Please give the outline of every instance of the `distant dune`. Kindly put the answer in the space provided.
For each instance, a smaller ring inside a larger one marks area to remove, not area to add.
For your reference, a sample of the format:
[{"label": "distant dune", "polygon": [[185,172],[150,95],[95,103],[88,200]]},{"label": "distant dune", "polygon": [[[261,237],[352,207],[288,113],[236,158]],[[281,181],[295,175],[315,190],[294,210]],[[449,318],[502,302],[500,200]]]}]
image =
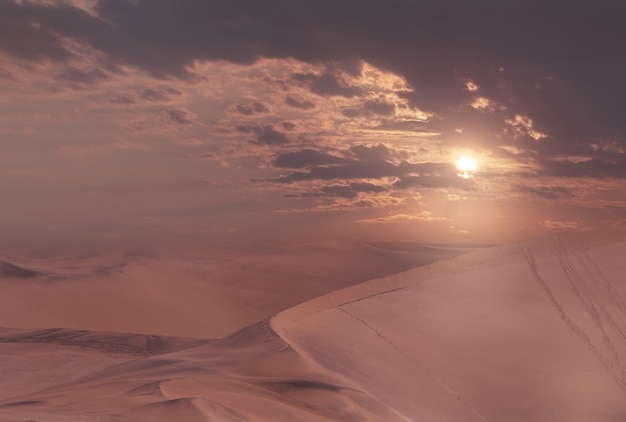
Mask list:
[{"label": "distant dune", "polygon": [[0,261],[0,278],[16,278],[20,279],[36,277],[43,274],[40,272],[21,267],[17,265],[13,264],[9,262]]},{"label": "distant dune", "polygon": [[96,331],[115,331],[204,338],[221,337],[297,304],[320,295],[373,278],[395,273],[458,255],[466,251],[453,248],[423,248],[407,252],[350,242],[302,243],[268,243],[258,242],[233,250],[193,245],[175,248],[157,244],[137,250],[116,250],[85,256],[67,254],[61,257],[5,259],[0,269],[0,326],[28,329],[59,327]]},{"label": "distant dune", "polygon": [[9,359],[0,364],[0,420],[9,422],[42,421],[311,421],[585,421],[614,422],[626,419],[626,242],[588,241],[574,235],[560,235],[514,245],[480,250],[409,271],[337,290],[297,305],[218,340],[206,342],[172,337],[152,338],[144,336],[58,330],[1,332],[0,353]]}]

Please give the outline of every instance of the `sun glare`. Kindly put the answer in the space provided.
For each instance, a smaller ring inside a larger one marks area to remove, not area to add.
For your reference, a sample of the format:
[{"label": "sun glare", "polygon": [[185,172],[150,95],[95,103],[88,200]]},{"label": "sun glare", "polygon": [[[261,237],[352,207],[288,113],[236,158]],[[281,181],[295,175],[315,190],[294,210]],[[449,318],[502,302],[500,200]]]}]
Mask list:
[{"label": "sun glare", "polygon": [[467,179],[472,178],[476,174],[477,170],[477,162],[473,158],[465,156],[458,159],[456,163],[457,171],[458,176]]}]

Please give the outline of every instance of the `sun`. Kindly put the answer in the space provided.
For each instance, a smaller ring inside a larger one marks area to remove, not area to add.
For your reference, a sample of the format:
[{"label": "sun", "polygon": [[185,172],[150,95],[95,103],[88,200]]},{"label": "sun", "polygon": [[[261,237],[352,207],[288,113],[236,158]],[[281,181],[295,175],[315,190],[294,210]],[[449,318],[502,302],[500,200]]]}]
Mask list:
[{"label": "sun", "polygon": [[467,156],[465,156],[458,159],[456,163],[457,171],[458,176],[467,179],[472,178],[476,174],[477,170],[477,164],[476,160]]}]

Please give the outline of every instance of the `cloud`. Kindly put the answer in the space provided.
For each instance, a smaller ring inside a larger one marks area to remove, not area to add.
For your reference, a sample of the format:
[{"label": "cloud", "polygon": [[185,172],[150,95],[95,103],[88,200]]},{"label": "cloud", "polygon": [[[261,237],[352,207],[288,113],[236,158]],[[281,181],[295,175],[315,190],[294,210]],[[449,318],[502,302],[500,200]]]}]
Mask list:
[{"label": "cloud", "polygon": [[519,192],[525,193],[542,198],[551,200],[558,199],[565,197],[573,197],[574,195],[571,190],[564,187],[556,186],[525,186],[521,185],[514,188],[514,189]]},{"label": "cloud", "polygon": [[346,108],[341,111],[344,116],[350,118],[354,118],[358,117],[362,115],[361,111],[359,109],[351,108]]},{"label": "cloud", "polygon": [[108,98],[109,103],[115,105],[131,105],[136,103],[136,100],[131,96],[127,94],[116,94]]},{"label": "cloud", "polygon": [[178,90],[170,88],[158,88],[156,89],[148,88],[143,90],[141,94],[141,98],[149,102],[165,102],[170,101],[172,96],[180,96],[182,93]]},{"label": "cloud", "polygon": [[[345,181],[360,180],[376,180],[395,179],[391,186],[396,189],[425,188],[451,188],[476,191],[478,187],[473,180],[463,179],[457,176],[457,171],[454,165],[450,163],[426,162],[409,162],[405,160],[402,152],[390,149],[383,144],[368,145],[356,144],[343,150],[337,151],[333,154],[328,153],[309,148],[299,151],[280,154],[273,162],[273,166],[278,169],[286,168],[295,170],[277,178],[265,180],[268,182],[282,184],[295,184],[313,181],[330,181],[341,180]],[[346,189],[332,184],[332,189]],[[357,186],[353,183],[349,186]],[[318,196],[320,191],[316,191]]]},{"label": "cloud", "polygon": [[279,168],[285,168],[300,169],[315,166],[344,163],[346,161],[343,158],[321,152],[311,149],[304,149],[297,152],[284,153],[277,156],[273,163],[274,167]]},{"label": "cloud", "polygon": [[568,160],[540,160],[541,171],[543,175],[559,177],[593,177],[600,178],[604,177],[617,178],[626,178],[626,156],[616,156],[617,160],[611,161],[596,158],[583,161],[576,162]]},{"label": "cloud", "polygon": [[109,79],[109,76],[100,69],[81,69],[69,66],[61,70],[56,76],[57,80],[70,83],[76,85],[90,85],[105,80]]},{"label": "cloud", "polygon": [[289,170],[275,177],[262,179],[256,178],[251,180],[265,189],[280,189],[284,198],[314,198],[319,205],[306,209],[318,211],[367,207],[384,207],[393,205],[415,197],[420,190],[430,189],[459,190],[478,192],[480,187],[473,181],[459,178],[454,164],[447,162],[421,162],[411,160],[418,157],[403,149],[380,143],[367,144],[357,143],[347,146],[323,147],[309,141],[304,143],[305,147],[299,150],[277,153],[270,166],[276,171]]},{"label": "cloud", "polygon": [[465,83],[465,85],[466,89],[470,92],[475,92],[479,90],[479,88],[473,81],[469,80],[468,79]]},{"label": "cloud", "polygon": [[270,125],[265,125],[261,126],[257,125],[239,125],[235,127],[237,131],[244,134],[253,134],[255,137],[252,143],[262,145],[277,146],[286,144],[290,142],[290,139],[283,133],[275,129]]},{"label": "cloud", "polygon": [[39,62],[46,60],[57,62],[67,62],[78,56],[63,38],[67,37],[82,41],[86,37],[105,28],[103,22],[80,9],[63,4],[51,5],[40,5],[29,2],[16,3],[12,1],[2,1],[0,5],[0,51],[24,61]]},{"label": "cloud", "polygon": [[543,227],[550,229],[576,229],[580,228],[580,224],[579,222],[571,221],[560,221],[544,220],[544,221],[540,223]]},{"label": "cloud", "polygon": [[309,180],[326,180],[341,179],[345,180],[356,179],[378,179],[388,177],[398,176],[403,173],[403,169],[396,165],[385,161],[373,163],[356,161],[346,161],[345,163],[335,166],[313,167],[306,171],[302,171],[292,172],[287,175],[274,180],[279,183],[290,183]]},{"label": "cloud", "polygon": [[285,102],[288,105],[294,108],[305,110],[310,110],[315,108],[315,104],[312,102],[308,100],[302,99],[304,98],[299,98],[293,95],[291,95],[286,97]]},{"label": "cloud", "polygon": [[336,74],[330,70],[320,75],[311,73],[305,74],[295,74],[291,76],[293,80],[301,83],[309,88],[311,92],[323,96],[331,96],[354,97],[362,93],[360,89],[356,87],[350,86],[346,83]]},{"label": "cloud", "polygon": [[260,102],[252,102],[245,104],[236,104],[232,109],[233,112],[238,113],[245,116],[249,116],[261,114],[266,114],[271,112],[268,106]]},{"label": "cloud", "polygon": [[431,188],[452,188],[473,191],[479,189],[473,179],[467,179],[460,177],[456,175],[431,176],[433,175],[421,175],[417,176],[413,175],[407,175],[403,176],[397,181],[393,185],[395,188],[406,189],[414,187]]},{"label": "cloud", "polygon": [[9,71],[6,69],[2,67],[0,67],[0,79],[2,79],[13,82],[17,82],[18,80],[18,78]]},{"label": "cloud", "polygon": [[350,146],[349,150],[358,160],[375,162],[378,161],[385,161],[391,158],[391,152],[384,144],[370,145],[359,144]]},{"label": "cloud", "polygon": [[516,114],[513,119],[508,119],[504,122],[512,128],[516,134],[523,136],[528,136],[536,141],[538,141],[547,137],[547,135],[538,131],[534,129],[534,125],[533,120],[529,117]]},{"label": "cloud", "polygon": [[356,197],[358,193],[379,193],[384,192],[387,190],[385,187],[377,185],[370,183],[360,183],[351,183],[347,185],[336,185],[324,186],[321,190],[323,193],[332,196],[347,198],[352,198]]},{"label": "cloud", "polygon": [[491,113],[495,112],[498,109],[506,109],[502,106],[498,106],[497,104],[485,97],[476,97],[470,105],[473,108],[479,111]]},{"label": "cloud", "polygon": [[176,109],[165,110],[165,114],[168,120],[181,125],[189,125],[194,123],[194,114],[186,110]]},{"label": "cloud", "polygon": [[283,122],[281,122],[280,125],[285,129],[289,131],[292,131],[297,129],[297,125],[291,122],[287,121]]},{"label": "cloud", "polygon": [[447,218],[434,216],[431,212],[427,211],[423,211],[416,214],[406,214],[394,213],[384,217],[369,219],[357,220],[356,223],[393,224],[408,224],[416,222],[425,222],[444,221],[448,220]]},{"label": "cloud", "polygon": [[375,101],[365,101],[363,108],[368,111],[376,115],[388,116],[393,114],[395,111],[395,104],[389,103],[382,101]]}]

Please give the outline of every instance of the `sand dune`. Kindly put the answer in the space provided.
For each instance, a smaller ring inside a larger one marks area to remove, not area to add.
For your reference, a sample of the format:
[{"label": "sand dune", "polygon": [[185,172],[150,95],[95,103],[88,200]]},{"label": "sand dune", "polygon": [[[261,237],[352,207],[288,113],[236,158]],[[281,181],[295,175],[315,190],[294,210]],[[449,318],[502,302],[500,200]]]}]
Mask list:
[{"label": "sand dune", "polygon": [[183,351],[128,361],[110,366],[60,385],[5,400],[0,404],[0,419],[9,421],[42,418],[46,420],[128,420],[146,421],[179,419],[187,421],[222,420],[358,420],[364,415],[373,420],[401,420],[391,408],[360,390],[344,385],[341,379],[311,363],[309,359],[301,357],[270,328],[266,322],[254,325],[222,339]]},{"label": "sand dune", "polygon": [[15,278],[20,279],[27,278],[31,278],[43,275],[42,273],[25,268],[19,266],[9,262],[0,261],[0,277],[5,278]]},{"label": "sand dune", "polygon": [[206,338],[217,338],[266,318],[286,308],[331,291],[376,277],[398,272],[460,254],[465,250],[425,248],[406,252],[390,245],[384,248],[350,242],[300,243],[269,243],[257,242],[232,249],[201,245],[143,245],[131,250],[113,250],[85,255],[67,255],[60,257],[7,257],[0,269],[0,327],[32,329],[58,327],[97,331],[112,331]]},{"label": "sand dune", "polygon": [[472,254],[384,280],[378,280],[317,299],[279,314],[273,319],[273,327],[297,350],[325,368],[332,368],[413,420],[520,420],[616,421],[626,418],[626,308],[622,299],[626,296],[625,263],[618,264],[626,249],[625,243],[599,246],[590,249],[577,238],[565,236]]},{"label": "sand dune", "polygon": [[[68,331],[4,331],[0,351],[8,357],[26,356],[21,363],[24,373],[36,374],[41,361],[38,350],[63,356],[72,353],[81,359],[61,359],[55,373],[61,380],[55,385],[50,367],[42,385],[34,379],[14,390],[0,382],[0,420],[7,421],[211,421],[529,421],[618,421],[626,419],[626,269],[626,242],[590,243],[572,235],[561,235],[535,241],[478,251],[417,269],[355,285],[312,299],[218,340],[195,343],[192,339],[162,338],[156,344],[146,336]],[[92,361],[95,370],[86,371]]]}]

